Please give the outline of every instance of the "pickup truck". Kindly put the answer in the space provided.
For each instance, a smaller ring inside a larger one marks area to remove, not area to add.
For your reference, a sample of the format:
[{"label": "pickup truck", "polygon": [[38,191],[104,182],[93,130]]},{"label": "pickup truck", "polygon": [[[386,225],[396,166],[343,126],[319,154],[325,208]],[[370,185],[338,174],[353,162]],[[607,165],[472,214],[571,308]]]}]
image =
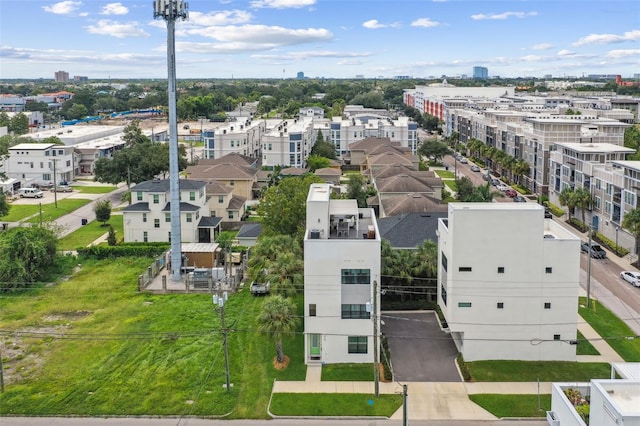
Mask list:
[{"label": "pickup truck", "polygon": [[250,291],[254,296],[265,295],[269,293],[270,289],[270,284],[269,282],[265,283],[258,283],[254,281],[254,282],[251,283],[250,287]]}]

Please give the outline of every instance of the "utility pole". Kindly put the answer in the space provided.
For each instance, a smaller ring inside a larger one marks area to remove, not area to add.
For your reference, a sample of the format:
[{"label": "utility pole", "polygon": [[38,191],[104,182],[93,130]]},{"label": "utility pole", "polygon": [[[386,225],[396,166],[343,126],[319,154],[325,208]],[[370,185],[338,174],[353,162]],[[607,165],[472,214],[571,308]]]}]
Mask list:
[{"label": "utility pole", "polygon": [[213,295],[213,299],[214,307],[216,304],[221,315],[221,324],[222,328],[221,330],[223,337],[223,344],[225,359],[226,383],[226,391],[230,392],[231,383],[230,382],[230,375],[229,360],[227,339],[228,331],[226,327],[224,305],[227,298],[227,292],[223,292],[223,296],[219,296],[216,294]]},{"label": "utility pole", "polygon": [[52,159],[53,167],[53,181],[54,201],[54,205],[57,210],[57,187],[56,189],[57,183],[56,170],[56,166],[58,159]]},{"label": "utility pole", "polygon": [[379,395],[379,353],[378,330],[378,301],[377,280],[373,280],[373,328],[374,332],[373,336],[374,346],[374,372],[375,392],[375,396],[378,397]]},{"label": "utility pole", "polygon": [[408,406],[407,408],[408,392],[407,393],[408,386],[405,384],[403,384],[403,426],[408,426],[409,422],[408,421]]}]

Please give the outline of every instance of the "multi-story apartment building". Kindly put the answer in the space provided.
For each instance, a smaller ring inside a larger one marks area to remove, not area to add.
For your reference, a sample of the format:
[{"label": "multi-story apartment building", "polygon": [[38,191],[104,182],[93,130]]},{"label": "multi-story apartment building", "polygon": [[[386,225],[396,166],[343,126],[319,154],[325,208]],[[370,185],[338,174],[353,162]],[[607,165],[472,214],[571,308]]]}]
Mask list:
[{"label": "multi-story apartment building", "polygon": [[264,120],[253,119],[250,117],[238,117],[235,121],[226,124],[213,130],[205,130],[201,133],[204,144],[204,158],[211,159],[218,159],[228,154],[235,153],[256,158],[260,158],[260,143],[262,136],[267,132],[267,127]]},{"label": "multi-story apartment building", "polygon": [[54,181],[57,183],[74,180],[75,176],[76,165],[78,159],[73,147],[66,146],[47,143],[21,143],[9,148],[9,156],[6,161],[6,173],[8,177],[17,179],[21,182],[21,186],[42,185],[52,184]]},{"label": "multi-story apartment building", "polygon": [[69,73],[65,71],[58,71],[54,73],[54,77],[56,82],[69,82]]},{"label": "multi-story apartment building", "polygon": [[580,240],[570,232],[552,220],[544,219],[544,207],[534,203],[449,203],[448,218],[438,220],[438,303],[445,317],[455,343],[466,360],[525,360],[532,361],[553,360],[576,361],[576,347],[571,344],[576,338],[580,261]]},{"label": "multi-story apartment building", "polygon": [[296,119],[288,119],[281,122],[278,126],[271,129],[262,136],[262,165],[268,167],[280,166],[285,167],[294,167],[305,168],[307,159],[315,143],[313,121],[313,117],[303,117]]},{"label": "multi-story apartment building", "polygon": [[[131,188],[131,204],[123,209],[124,238],[125,242],[163,242],[171,240],[170,186],[168,179],[142,182]],[[208,198],[205,189],[206,182],[191,180],[181,179],[179,183],[180,191],[180,215],[181,239],[183,243],[197,242],[202,243],[212,243],[215,239],[214,231],[222,218],[213,218],[209,216]]]},{"label": "multi-story apartment building", "polygon": [[304,242],[304,305],[305,362],[340,363],[350,362],[361,363],[373,362],[379,354],[379,348],[375,346],[374,331],[379,333],[380,311],[380,256],[381,242],[376,219],[373,210],[368,208],[358,208],[356,200],[331,199],[332,187],[328,184],[312,184],[307,197],[306,232]]},{"label": "multi-story apartment building", "polygon": [[351,144],[366,138],[387,138],[393,142],[399,142],[400,146],[410,148],[412,153],[416,153],[418,146],[418,125],[407,117],[400,117],[396,119],[386,118],[368,118],[366,117],[343,119],[339,117],[333,117],[330,126],[331,131],[329,141],[335,145],[336,153],[341,159],[348,151]]}]

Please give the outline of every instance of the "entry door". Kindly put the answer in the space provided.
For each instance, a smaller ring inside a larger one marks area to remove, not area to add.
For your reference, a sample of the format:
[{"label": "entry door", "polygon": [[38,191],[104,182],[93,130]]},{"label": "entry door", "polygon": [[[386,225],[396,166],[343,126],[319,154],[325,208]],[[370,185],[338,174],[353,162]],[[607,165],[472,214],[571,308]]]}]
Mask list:
[{"label": "entry door", "polygon": [[309,354],[311,360],[321,360],[321,334],[309,334]]}]

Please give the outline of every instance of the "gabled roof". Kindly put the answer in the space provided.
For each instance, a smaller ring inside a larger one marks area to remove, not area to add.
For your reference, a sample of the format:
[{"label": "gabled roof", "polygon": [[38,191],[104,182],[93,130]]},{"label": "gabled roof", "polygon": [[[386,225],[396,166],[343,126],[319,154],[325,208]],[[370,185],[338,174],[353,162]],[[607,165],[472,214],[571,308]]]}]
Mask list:
[{"label": "gabled roof", "polygon": [[387,165],[400,164],[410,166],[414,164],[411,158],[397,152],[392,151],[388,151],[383,153],[369,156],[367,156],[367,160],[370,165],[383,166]]},{"label": "gabled roof", "polygon": [[401,248],[412,249],[422,245],[425,241],[430,240],[437,243],[437,237],[436,233],[439,218],[448,218],[448,211],[437,213],[409,213],[382,218],[377,220],[381,238],[387,240],[395,248]]},{"label": "gabled roof", "polygon": [[290,168],[285,168],[280,171],[280,175],[283,176],[300,176],[308,172],[304,169],[295,167],[288,167]]},{"label": "gabled roof", "polygon": [[202,216],[198,224],[198,227],[209,228],[215,228],[219,226],[221,221],[222,221],[222,217],[218,217]]},{"label": "gabled roof", "polygon": [[[152,180],[141,182],[132,187],[132,191],[141,192],[152,192],[165,193],[170,191],[170,180],[168,179],[156,180]],[[179,182],[180,191],[194,190],[198,190],[205,186],[206,182],[196,180],[184,179],[180,179]]]},{"label": "gabled roof", "polygon": [[210,195],[226,195],[232,193],[233,189],[233,188],[227,185],[217,182],[209,182],[206,186],[206,193]]},{"label": "gabled roof", "polygon": [[252,223],[247,223],[242,226],[238,232],[235,238],[256,238],[260,236],[262,232],[262,227],[261,223],[256,222]]},{"label": "gabled roof", "polygon": [[[392,164],[387,166],[374,169],[370,169],[370,173],[375,179],[379,178],[383,178],[392,176],[396,176],[402,174],[411,174],[418,171],[413,165],[399,164]],[[425,176],[436,177],[438,176],[432,171],[422,171],[421,174]]]},{"label": "gabled roof", "polygon": [[227,210],[240,210],[243,205],[245,204],[247,199],[244,197],[233,195],[231,199],[227,208]]},{"label": "gabled roof", "polygon": [[[186,202],[180,202],[180,212],[192,212],[199,211],[200,207],[194,205]],[[162,210],[164,212],[170,212],[170,207],[171,203],[169,201]]]},{"label": "gabled roof", "polygon": [[340,169],[336,169],[331,167],[324,167],[326,168],[317,169],[315,172],[316,175],[321,176],[333,176],[338,177],[342,175],[342,173]]},{"label": "gabled roof", "polygon": [[400,175],[376,179],[375,184],[376,188],[379,193],[431,193],[435,192],[435,188],[443,186],[441,179],[429,177],[404,174],[400,174]]},{"label": "gabled roof", "polygon": [[244,155],[238,153],[232,152],[221,157],[217,159],[200,159],[197,164],[198,166],[211,165],[215,165],[223,163],[234,163],[240,165],[249,166],[253,166],[257,163],[257,159]]},{"label": "gabled roof", "polygon": [[410,193],[387,198],[380,201],[381,207],[380,211],[384,213],[385,217],[390,216],[407,213],[426,213],[447,212],[448,209],[446,204],[441,203],[438,199],[423,194],[415,193]]},{"label": "gabled roof", "polygon": [[383,145],[392,146],[400,146],[400,142],[393,142],[388,138],[384,138],[370,137],[351,143],[349,146],[349,150],[362,150],[367,151],[372,149]]},{"label": "gabled roof", "polygon": [[241,164],[225,162],[211,165],[196,165],[187,167],[186,172],[191,178],[209,180],[253,180],[259,170],[257,168]]},{"label": "gabled roof", "polygon": [[123,212],[146,212],[150,211],[148,202],[137,202],[139,203],[132,204],[127,206],[122,209]]}]

